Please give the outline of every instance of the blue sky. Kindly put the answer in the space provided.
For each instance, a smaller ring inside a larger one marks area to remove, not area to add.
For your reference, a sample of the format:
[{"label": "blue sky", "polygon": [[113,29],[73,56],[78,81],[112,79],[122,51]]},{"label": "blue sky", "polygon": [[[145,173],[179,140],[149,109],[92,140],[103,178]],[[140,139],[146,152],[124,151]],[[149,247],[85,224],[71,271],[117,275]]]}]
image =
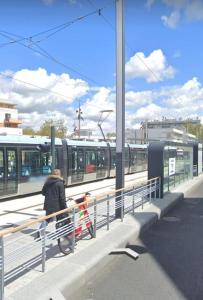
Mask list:
[{"label": "blue sky", "polygon": [[[110,109],[114,111],[107,119],[103,125],[105,131],[115,131],[115,2],[111,0],[17,0],[0,1],[0,99],[8,100],[16,103],[24,125],[36,128],[47,118],[64,119],[70,132],[77,123],[75,110],[80,100],[84,118],[83,127],[95,128],[100,115],[100,111],[104,109]],[[201,40],[203,28],[203,0],[197,0],[141,0],[125,0],[126,74],[126,127],[135,128],[142,120],[159,119],[163,117],[178,118],[182,117],[187,118],[202,117],[203,107],[203,73],[202,62],[203,44]],[[57,32],[51,31],[44,34],[37,34],[68,22],[72,22],[69,26]],[[100,16],[98,12],[98,8],[102,8]],[[5,73],[13,77],[6,78]]]}]

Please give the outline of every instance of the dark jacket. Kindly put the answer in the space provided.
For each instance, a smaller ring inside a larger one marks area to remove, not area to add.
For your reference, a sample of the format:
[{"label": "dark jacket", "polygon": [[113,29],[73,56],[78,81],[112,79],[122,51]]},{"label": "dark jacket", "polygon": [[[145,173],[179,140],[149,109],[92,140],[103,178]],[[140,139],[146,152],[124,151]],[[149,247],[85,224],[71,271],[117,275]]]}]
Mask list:
[{"label": "dark jacket", "polygon": [[54,175],[52,175],[48,177],[42,189],[42,193],[45,197],[44,206],[44,210],[49,213],[49,214],[66,208],[65,193],[64,182],[62,178],[58,176]]}]

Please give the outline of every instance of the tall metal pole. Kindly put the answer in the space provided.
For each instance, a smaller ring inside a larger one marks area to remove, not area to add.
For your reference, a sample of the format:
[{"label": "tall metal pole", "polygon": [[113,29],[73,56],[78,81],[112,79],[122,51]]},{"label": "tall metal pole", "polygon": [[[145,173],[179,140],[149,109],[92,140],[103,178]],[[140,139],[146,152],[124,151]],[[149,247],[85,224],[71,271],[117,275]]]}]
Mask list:
[{"label": "tall metal pole", "polygon": [[79,135],[78,133],[80,139],[80,122],[81,114],[80,103],[80,99],[79,101],[79,111],[78,115],[79,123]]},{"label": "tall metal pole", "polygon": [[[116,37],[116,190],[124,188],[124,156],[125,134],[125,61],[124,30],[124,13],[123,15],[124,7],[124,0],[116,0],[116,26],[117,30]],[[122,214],[121,203],[122,203],[121,198],[122,194],[121,191],[116,193],[116,209],[115,213],[117,218],[121,218]]]},{"label": "tall metal pole", "polygon": [[55,168],[55,126],[51,126],[51,166],[52,172]]}]

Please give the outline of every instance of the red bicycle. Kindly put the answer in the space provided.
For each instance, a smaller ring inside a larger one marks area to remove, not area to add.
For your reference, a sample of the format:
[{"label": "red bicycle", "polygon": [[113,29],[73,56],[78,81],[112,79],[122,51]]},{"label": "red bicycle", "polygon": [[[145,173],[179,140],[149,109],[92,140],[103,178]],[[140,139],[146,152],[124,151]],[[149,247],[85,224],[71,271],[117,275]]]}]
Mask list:
[{"label": "red bicycle", "polygon": [[[61,252],[66,255],[70,253],[70,249],[72,252],[73,248],[73,239],[75,235],[75,239],[76,238],[80,236],[83,230],[83,223],[85,223],[85,225],[89,233],[91,238],[94,238],[94,230],[92,222],[89,216],[89,213],[87,209],[88,207],[88,202],[90,199],[90,193],[86,192],[84,196],[80,198],[75,200],[75,204],[79,204],[79,219],[77,223],[77,225],[74,232],[73,231],[68,234],[63,236],[58,239],[58,245]],[[69,217],[69,222],[67,222],[67,224],[72,222],[71,221]],[[60,227],[62,226],[57,226]]]}]

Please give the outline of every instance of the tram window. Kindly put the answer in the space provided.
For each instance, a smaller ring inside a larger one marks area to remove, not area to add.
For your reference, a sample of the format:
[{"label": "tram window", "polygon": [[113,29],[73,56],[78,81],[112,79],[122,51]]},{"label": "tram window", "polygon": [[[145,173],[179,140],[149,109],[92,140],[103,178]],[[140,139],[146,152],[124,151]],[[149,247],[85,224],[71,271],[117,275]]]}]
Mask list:
[{"label": "tram window", "polygon": [[78,150],[77,155],[77,170],[84,170],[84,155],[83,150]]},{"label": "tram window", "polygon": [[25,177],[30,176],[36,175],[40,175],[40,152],[35,150],[22,150],[21,153],[21,176]]},{"label": "tram window", "polygon": [[131,166],[137,165],[136,164],[136,150],[135,149],[131,149]]},{"label": "tram window", "polygon": [[95,151],[90,150],[89,152],[89,150],[85,152],[86,164],[86,173],[91,173],[95,172],[96,166],[96,158]]},{"label": "tram window", "polygon": [[[45,152],[47,153],[42,153],[42,173],[43,175],[47,175],[51,173],[51,157],[50,152]],[[55,160],[55,164],[56,166],[56,162]]]},{"label": "tram window", "polygon": [[77,170],[77,150],[72,149],[72,170],[73,172]]},{"label": "tram window", "polygon": [[3,151],[0,151],[0,178],[4,178],[4,162]]},{"label": "tram window", "polygon": [[106,155],[105,150],[98,150],[97,153],[97,166],[101,168],[106,166]]},{"label": "tram window", "polygon": [[111,168],[115,168],[116,166],[116,149],[111,149]]},{"label": "tram window", "polygon": [[16,176],[16,152],[12,150],[8,150],[7,155],[7,164],[8,178],[15,178]]}]

